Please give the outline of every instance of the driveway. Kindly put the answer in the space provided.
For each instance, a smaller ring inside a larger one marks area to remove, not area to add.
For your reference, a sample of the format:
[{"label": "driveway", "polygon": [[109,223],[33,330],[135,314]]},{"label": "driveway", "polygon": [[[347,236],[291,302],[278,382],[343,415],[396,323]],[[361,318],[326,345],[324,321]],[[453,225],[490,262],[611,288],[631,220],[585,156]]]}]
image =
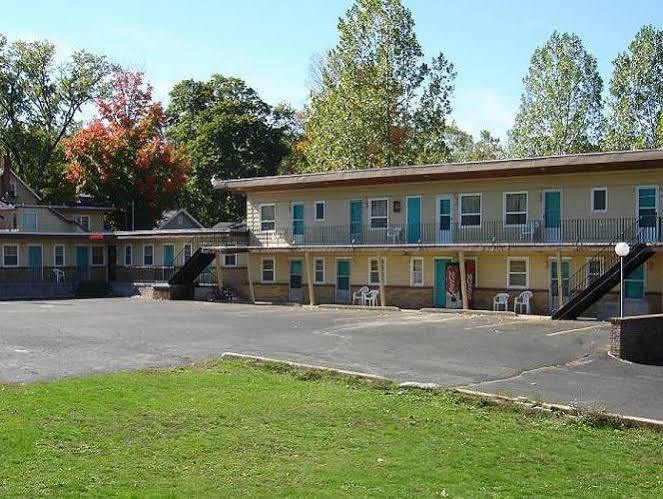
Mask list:
[{"label": "driveway", "polygon": [[431,382],[446,386],[468,386],[477,390],[528,396],[561,403],[576,403],[638,416],[663,419],[663,403],[657,399],[663,369],[626,364],[606,356],[610,328],[606,323],[517,319],[512,317],[296,307],[175,301],[162,302],[131,298],[37,302],[0,302],[0,380],[8,382],[29,382],[82,374],[178,365],[215,357],[229,351],[328,366],[381,375],[400,381]]}]

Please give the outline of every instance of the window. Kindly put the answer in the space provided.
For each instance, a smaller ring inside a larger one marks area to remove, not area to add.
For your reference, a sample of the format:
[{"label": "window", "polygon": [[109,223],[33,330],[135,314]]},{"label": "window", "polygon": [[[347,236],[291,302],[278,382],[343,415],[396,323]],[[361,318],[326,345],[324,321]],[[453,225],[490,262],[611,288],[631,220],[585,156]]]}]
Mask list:
[{"label": "window", "polygon": [[411,260],[410,285],[414,287],[420,287],[424,285],[424,262],[423,258],[419,257],[413,257]]},{"label": "window", "polygon": [[24,212],[22,215],[22,225],[24,231],[28,231],[37,232],[37,213],[33,212]]},{"label": "window", "polygon": [[374,199],[369,201],[369,211],[370,225],[371,229],[386,229],[388,226],[388,199]]},{"label": "window", "polygon": [[192,248],[191,244],[185,244],[184,247],[184,262],[186,262],[191,258],[192,254]]},{"label": "window", "polygon": [[57,267],[64,267],[65,263],[65,250],[64,245],[55,245],[54,248],[54,266]]},{"label": "window", "polygon": [[315,204],[315,220],[318,221],[324,221],[325,219],[325,202],[323,201],[316,201]]},{"label": "window", "polygon": [[268,205],[260,205],[260,226],[262,231],[275,231],[275,205],[272,204]]},{"label": "window", "polygon": [[261,279],[263,283],[270,283],[274,282],[275,278],[275,263],[274,259],[270,258],[266,258],[262,260],[261,273]]},{"label": "window", "polygon": [[645,264],[642,264],[635,269],[627,276],[624,279],[625,298],[640,299],[644,297],[645,285]]},{"label": "window", "polygon": [[19,262],[18,257],[18,245],[3,245],[3,267],[18,267]]},{"label": "window", "polygon": [[16,184],[14,181],[10,181],[9,186],[8,194],[10,199],[15,199],[16,197]]},{"label": "window", "polygon": [[460,225],[464,227],[477,227],[481,225],[481,194],[460,194]]},{"label": "window", "polygon": [[143,250],[143,265],[148,266],[152,266],[154,262],[154,249],[153,245],[144,245]]},{"label": "window", "polygon": [[593,188],[591,191],[592,212],[607,212],[607,188]]},{"label": "window", "polygon": [[314,280],[315,284],[324,284],[325,280],[325,262],[324,258],[314,258]]},{"label": "window", "polygon": [[504,221],[505,225],[525,225],[527,222],[527,192],[518,192],[516,193],[504,193],[504,210],[505,208]]},{"label": "window", "polygon": [[587,267],[588,269],[587,276],[588,284],[590,284],[598,279],[603,273],[603,260],[600,258],[595,258],[593,259],[589,258]]},{"label": "window", "polygon": [[104,248],[101,246],[93,246],[92,249],[92,266],[103,266],[104,264]]},{"label": "window", "polygon": [[[369,260],[369,270],[368,281],[369,285],[380,285],[380,278],[378,260],[379,259],[371,257]],[[382,257],[382,262],[383,269],[382,276],[382,283],[385,284],[386,282],[386,258]]]},{"label": "window", "polygon": [[131,266],[132,264],[132,246],[130,245],[126,245],[125,248],[124,261],[124,265],[127,266]]},{"label": "window", "polygon": [[528,288],[528,259],[524,258],[508,257],[507,262],[507,269],[508,273],[507,278],[507,288]]},{"label": "window", "polygon": [[224,266],[227,267],[236,267],[237,265],[237,255],[235,254],[224,254]]},{"label": "window", "polygon": [[90,216],[88,215],[80,215],[75,217],[75,221],[81,226],[82,226],[84,230],[89,231],[90,229]]}]

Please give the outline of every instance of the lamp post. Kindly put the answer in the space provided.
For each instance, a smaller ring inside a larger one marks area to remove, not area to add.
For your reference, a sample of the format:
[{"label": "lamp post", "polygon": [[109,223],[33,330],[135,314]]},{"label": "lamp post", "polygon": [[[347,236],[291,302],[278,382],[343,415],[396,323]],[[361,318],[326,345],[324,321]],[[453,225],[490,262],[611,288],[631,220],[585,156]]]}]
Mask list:
[{"label": "lamp post", "polygon": [[624,257],[628,256],[630,249],[629,245],[625,242],[620,242],[615,245],[615,252],[620,258],[620,317],[624,318]]}]

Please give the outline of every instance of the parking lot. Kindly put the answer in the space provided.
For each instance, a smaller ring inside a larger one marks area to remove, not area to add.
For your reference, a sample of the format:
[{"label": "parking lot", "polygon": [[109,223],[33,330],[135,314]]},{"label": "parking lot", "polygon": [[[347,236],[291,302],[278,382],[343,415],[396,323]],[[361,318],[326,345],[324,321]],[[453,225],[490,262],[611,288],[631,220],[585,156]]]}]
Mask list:
[{"label": "parking lot", "polygon": [[[400,381],[430,382],[446,386],[468,386],[478,390],[531,396],[557,402],[574,402],[631,413],[635,403],[651,416],[663,417],[663,406],[652,400],[651,393],[640,393],[640,387],[659,384],[659,368],[640,366],[632,367],[606,356],[610,325],[594,322],[562,322],[487,315],[474,315],[231,304],[180,301],[162,302],[132,298],[38,302],[0,302],[0,382],[29,382],[82,374],[178,365],[208,359],[229,351],[341,368],[385,376]],[[627,383],[622,399],[617,400],[612,387],[616,382]]]}]

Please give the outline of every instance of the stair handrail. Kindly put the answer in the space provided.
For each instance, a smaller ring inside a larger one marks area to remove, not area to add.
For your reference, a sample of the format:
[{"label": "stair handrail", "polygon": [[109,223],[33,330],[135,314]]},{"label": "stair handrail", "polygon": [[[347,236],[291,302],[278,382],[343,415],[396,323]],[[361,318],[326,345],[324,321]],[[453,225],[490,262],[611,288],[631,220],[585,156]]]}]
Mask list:
[{"label": "stair handrail", "polygon": [[[591,263],[597,261],[601,262],[601,275],[605,274],[619,259],[614,250],[615,246],[618,242],[627,242],[630,246],[635,242],[641,242],[641,237],[645,229],[639,227],[639,220],[635,219],[615,238],[588,259],[586,263],[582,266],[568,278],[569,296],[564,300],[564,304],[560,305],[562,297],[558,297],[558,305],[553,309],[553,313],[560,309],[563,305],[570,302],[592,284],[589,280],[589,270]],[[557,274],[557,279],[563,279],[562,269],[558,269]],[[632,237],[627,237],[627,234],[635,229],[635,232]]]}]

